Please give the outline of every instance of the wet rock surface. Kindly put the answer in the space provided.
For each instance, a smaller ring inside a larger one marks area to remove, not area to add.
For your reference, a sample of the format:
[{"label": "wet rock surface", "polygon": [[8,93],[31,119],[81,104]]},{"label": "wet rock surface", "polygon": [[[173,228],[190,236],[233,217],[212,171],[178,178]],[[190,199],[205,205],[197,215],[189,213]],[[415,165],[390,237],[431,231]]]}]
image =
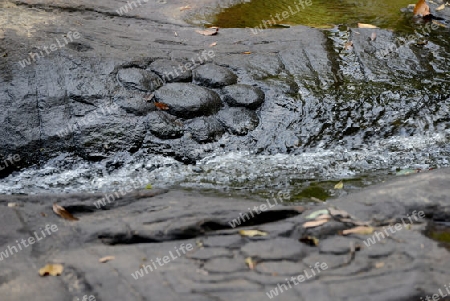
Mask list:
[{"label": "wet rock surface", "polygon": [[[196,161],[210,154],[214,141],[203,134],[186,144],[183,136],[157,135],[147,127],[132,135],[132,147],[115,146],[105,151],[104,144],[110,144],[110,134],[100,134],[108,124],[101,118],[93,118],[89,125],[90,130],[80,130],[84,125],[74,125],[80,117],[105,111],[107,118],[127,125],[129,117],[144,116],[156,109],[142,100],[150,93],[155,93],[155,99],[169,105],[168,113],[182,119],[225,113],[219,96],[231,106],[239,105],[255,111],[259,121],[248,127],[225,125],[231,134],[222,151],[245,150],[267,155],[279,153],[297,155],[307,152],[326,151],[340,147],[365,153],[398,152],[398,160],[388,165],[428,164],[435,167],[448,166],[450,101],[447,67],[450,61],[449,52],[448,29],[441,27],[430,32],[427,45],[399,44],[401,34],[382,29],[361,29],[339,28],[324,31],[298,26],[281,30],[266,30],[256,35],[245,29],[220,29],[220,43],[210,48],[211,38],[197,34],[197,29],[181,21],[181,15],[173,15],[181,1],[164,4],[150,1],[122,16],[115,12],[124,4],[119,1],[101,1],[95,4],[84,0],[75,8],[69,0],[9,0],[1,3],[0,90],[2,126],[0,130],[1,157],[17,153],[21,158],[21,164],[0,171],[5,176],[20,168],[48,161],[68,151],[92,162],[91,152],[112,156],[118,151],[138,149],[156,155],[163,149],[174,158],[190,157],[189,161]],[[38,53],[41,46],[49,46],[69,32],[79,31],[80,37],[55,51],[33,59],[28,53]],[[241,85],[256,86],[265,93],[264,102],[260,104],[261,97],[249,92],[251,103],[231,94],[241,95]],[[369,157],[366,164],[370,170],[390,168],[375,160]],[[74,127],[61,137],[58,133],[68,124]],[[392,138],[408,140],[392,147]],[[174,86],[170,81],[185,82],[184,86]],[[118,104],[119,110],[104,110]],[[446,17],[446,9],[435,13]],[[343,50],[349,40],[354,46]],[[377,39],[370,39],[374,31]]]},{"label": "wet rock surface", "polygon": [[255,109],[259,107],[263,103],[265,95],[259,88],[247,85],[234,85],[223,88],[223,91],[225,95],[224,100],[231,106],[241,106],[246,107],[251,109]]},{"label": "wet rock surface", "polygon": [[243,108],[238,108],[231,107],[221,110],[218,114],[218,118],[231,133],[238,135],[246,135],[250,131],[254,130],[259,124],[259,119],[256,113],[250,110]]},{"label": "wet rock surface", "polygon": [[[240,199],[207,196],[196,192],[157,190],[134,191],[114,199],[100,194],[78,194],[22,196],[0,196],[1,251],[17,245],[16,240],[26,239],[47,225],[56,225],[58,230],[42,239],[31,245],[2,260],[2,273],[0,291],[3,301],[42,300],[70,300],[91,294],[98,300],[144,300],[150,297],[160,300],[262,300],[268,297],[266,293],[283,283],[287,288],[276,298],[282,300],[417,300],[437,293],[450,279],[450,252],[422,234],[429,221],[450,221],[450,191],[448,185],[450,169],[443,169],[402,178],[358,192],[328,203],[297,206],[268,200],[266,211],[232,228],[229,223],[244,213],[250,216],[249,209],[260,203]],[[340,236],[340,230],[352,228],[351,223],[335,220],[333,224],[309,228],[304,227],[308,214],[326,208],[347,211],[352,218],[370,223],[379,233],[415,212],[423,211],[427,217],[403,224],[403,228],[369,245],[365,243],[372,235],[353,234],[345,237]],[[64,264],[62,276],[40,278],[37,271],[49,261]],[[51,212],[54,201],[78,217],[78,221],[65,220]],[[237,232],[244,229],[266,231],[266,236],[243,237]],[[318,247],[303,243],[298,240],[308,235],[320,237]],[[289,287],[285,279],[302,275],[305,280]],[[99,209],[93,203],[103,198],[106,205]],[[103,256],[115,256],[107,263],[98,262]],[[327,264],[327,268],[319,271],[313,268],[317,264]],[[140,269],[144,269],[138,279],[131,275]],[[248,261],[249,256],[254,266],[250,269]]]},{"label": "wet rock surface", "polygon": [[219,88],[224,86],[231,85],[236,83],[238,78],[233,72],[228,69],[224,67],[218,66],[214,64],[209,63],[196,68],[193,72],[193,79],[195,83],[209,87],[214,88]]},{"label": "wet rock surface", "polygon": [[210,115],[218,111],[222,105],[220,98],[214,91],[196,85],[184,83],[170,83],[158,90],[155,94],[155,99],[169,106],[169,113],[179,117],[190,118],[206,115]]}]

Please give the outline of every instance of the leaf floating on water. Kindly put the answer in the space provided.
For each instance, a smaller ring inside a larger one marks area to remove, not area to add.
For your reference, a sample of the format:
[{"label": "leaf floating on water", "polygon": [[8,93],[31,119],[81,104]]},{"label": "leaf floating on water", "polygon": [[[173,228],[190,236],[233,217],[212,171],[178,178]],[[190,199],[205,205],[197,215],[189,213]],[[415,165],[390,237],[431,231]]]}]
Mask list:
[{"label": "leaf floating on water", "polygon": [[359,23],[358,24],[358,28],[378,28],[378,27],[371,24]]},{"label": "leaf floating on water", "polygon": [[316,219],[318,216],[323,215],[329,214],[329,211],[326,209],[322,209],[324,210],[319,210],[312,213],[307,216],[306,219]]},{"label": "leaf floating on water", "polygon": [[315,238],[317,237],[309,236],[305,236],[307,237],[300,238],[299,241],[303,243],[307,244],[311,246],[318,246],[319,244],[319,239]]},{"label": "leaf floating on water", "polygon": [[154,104],[157,109],[162,110],[168,110],[169,108],[169,106],[167,104],[159,102],[155,102]]},{"label": "leaf floating on water", "polygon": [[145,189],[150,189],[148,190],[152,189],[152,185],[151,184],[147,184],[145,187]]},{"label": "leaf floating on water", "polygon": [[242,236],[246,236],[250,237],[257,236],[266,236],[267,234],[267,233],[262,231],[256,230],[240,230],[239,233]]},{"label": "leaf floating on water", "polygon": [[436,8],[436,11],[439,11],[444,9],[445,7],[445,3]]},{"label": "leaf floating on water", "polygon": [[342,231],[342,234],[345,235],[354,234],[369,235],[373,233],[374,232],[374,228],[369,226],[360,226]]},{"label": "leaf floating on water", "polygon": [[338,190],[343,189],[344,185],[344,184],[342,180],[334,186],[334,189]]},{"label": "leaf floating on water", "polygon": [[46,275],[55,276],[60,276],[64,269],[62,265],[60,264],[47,264],[47,265],[40,269],[39,272],[40,276],[48,276]]},{"label": "leaf floating on water", "polygon": [[212,36],[217,34],[219,30],[219,27],[211,27],[205,30],[197,30],[196,32],[203,35],[208,36]]},{"label": "leaf floating on water", "polygon": [[318,220],[307,222],[303,224],[303,228],[311,228],[320,226],[328,222],[330,220],[326,219],[320,219],[322,220]]},{"label": "leaf floating on water", "polygon": [[72,221],[76,221],[79,220],[79,219],[75,217],[64,208],[63,207],[58,205],[55,202],[53,205],[53,209],[54,213],[60,216],[65,219]]},{"label": "leaf floating on water", "polygon": [[254,263],[251,257],[249,257],[245,259],[245,262],[248,266],[250,270],[253,270],[256,265],[255,262]]},{"label": "leaf floating on water", "polygon": [[105,263],[107,262],[115,259],[115,256],[106,256],[104,257],[99,259],[100,264],[101,263]]},{"label": "leaf floating on water", "polygon": [[396,176],[402,176],[411,174],[418,173],[418,170],[414,169],[405,169],[398,171],[396,174]]}]

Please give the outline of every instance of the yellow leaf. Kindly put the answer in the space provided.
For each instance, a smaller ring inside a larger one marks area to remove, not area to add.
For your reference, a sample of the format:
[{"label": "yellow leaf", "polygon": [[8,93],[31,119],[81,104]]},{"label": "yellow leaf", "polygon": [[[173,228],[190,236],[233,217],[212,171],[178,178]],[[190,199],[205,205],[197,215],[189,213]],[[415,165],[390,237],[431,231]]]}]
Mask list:
[{"label": "yellow leaf", "polygon": [[256,230],[240,230],[239,233],[242,236],[247,236],[251,237],[256,236],[266,236],[267,234],[267,233],[262,231]]},{"label": "yellow leaf", "polygon": [[445,4],[444,4],[440,5],[440,6],[436,8],[436,11],[439,11],[444,9],[445,8]]},{"label": "yellow leaf", "polygon": [[48,276],[46,275],[55,276],[60,276],[64,269],[62,265],[60,264],[47,264],[47,265],[40,269],[39,272],[40,276]]},{"label": "yellow leaf", "polygon": [[379,27],[370,24],[360,23],[358,23],[358,28],[377,28]]},{"label": "yellow leaf", "polygon": [[304,237],[298,240],[301,242],[307,244],[311,246],[318,246],[319,244],[319,239],[315,238],[317,237],[309,236],[305,236],[307,237]]},{"label": "yellow leaf", "polygon": [[104,263],[115,259],[115,256],[106,256],[104,257],[99,259],[100,264],[101,263]]},{"label": "yellow leaf", "polygon": [[253,258],[249,257],[245,259],[245,262],[248,266],[250,270],[253,270],[255,266],[255,264],[252,259]]},{"label": "yellow leaf", "polygon": [[432,20],[432,23],[444,28],[446,28],[448,27],[444,24],[438,21],[434,20]]},{"label": "yellow leaf", "polygon": [[334,186],[335,187],[333,188],[338,190],[343,189],[344,185],[343,181],[342,180]]},{"label": "yellow leaf", "polygon": [[60,216],[65,219],[73,221],[79,220],[79,219],[75,217],[64,208],[63,207],[58,205],[55,202],[53,205],[53,209],[54,213]]},{"label": "yellow leaf", "polygon": [[374,228],[369,226],[357,226],[357,227],[350,229],[349,229],[342,231],[342,233],[343,235],[354,234],[369,235],[373,233],[374,232]]},{"label": "yellow leaf", "polygon": [[152,189],[152,185],[151,184],[147,184],[145,188],[146,189],[150,189],[148,190]]},{"label": "yellow leaf", "polygon": [[251,52],[250,51],[246,51],[241,54],[251,54]]},{"label": "yellow leaf", "polygon": [[322,220],[318,220],[307,222],[303,224],[303,228],[310,228],[320,226],[328,222],[328,219],[320,219]]}]

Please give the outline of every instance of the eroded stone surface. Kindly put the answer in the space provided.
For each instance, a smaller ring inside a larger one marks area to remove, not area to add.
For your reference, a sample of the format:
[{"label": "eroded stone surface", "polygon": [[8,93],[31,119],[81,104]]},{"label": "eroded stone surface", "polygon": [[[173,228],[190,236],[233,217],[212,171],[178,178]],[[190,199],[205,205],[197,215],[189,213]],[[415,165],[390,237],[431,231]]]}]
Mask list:
[{"label": "eroded stone surface", "polygon": [[233,72],[226,68],[210,63],[197,67],[193,72],[193,78],[195,83],[213,88],[217,88],[229,85],[235,84],[237,81],[237,76]]},{"label": "eroded stone surface", "polygon": [[150,92],[154,91],[159,88],[163,84],[161,79],[155,74],[151,72],[144,70],[136,68],[128,68],[119,70],[118,75],[118,80],[126,87],[132,89],[137,89],[146,92]]},{"label": "eroded stone surface", "polygon": [[168,105],[169,107],[169,113],[179,117],[187,118],[191,118],[204,115],[209,115],[218,111],[222,105],[220,98],[215,92],[206,88],[191,84],[185,83],[171,83],[165,85],[155,93],[155,97],[158,101]]},{"label": "eroded stone surface", "polygon": [[232,107],[221,110],[218,114],[218,118],[231,133],[238,135],[246,135],[250,131],[254,130],[259,124],[259,119],[256,113],[250,110],[243,108],[237,108]]}]

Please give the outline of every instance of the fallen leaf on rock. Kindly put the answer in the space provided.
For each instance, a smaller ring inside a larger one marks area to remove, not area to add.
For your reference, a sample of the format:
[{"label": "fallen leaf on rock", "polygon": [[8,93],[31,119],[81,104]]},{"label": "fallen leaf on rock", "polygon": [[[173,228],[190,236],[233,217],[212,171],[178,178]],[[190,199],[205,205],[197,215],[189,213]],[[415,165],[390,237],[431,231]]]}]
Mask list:
[{"label": "fallen leaf on rock", "polygon": [[440,5],[440,6],[436,8],[436,11],[439,11],[444,9],[445,8],[445,4],[444,4]]},{"label": "fallen leaf on rock", "polygon": [[60,276],[64,269],[62,265],[60,264],[47,264],[47,265],[40,269],[39,272],[40,276],[48,276],[46,275],[55,276]]},{"label": "fallen leaf on rock", "polygon": [[372,32],[371,37],[371,41],[375,41],[376,37],[376,32]]},{"label": "fallen leaf on rock", "polygon": [[253,270],[256,265],[255,262],[254,263],[251,257],[249,257],[245,259],[245,262],[248,266],[250,270]]},{"label": "fallen leaf on rock", "polygon": [[319,199],[315,197],[310,197],[311,201],[313,201],[319,203],[323,203],[324,201]]},{"label": "fallen leaf on rock", "polygon": [[359,226],[357,227],[345,230],[342,231],[342,234],[345,235],[354,234],[369,235],[373,233],[374,232],[374,228],[369,226]]},{"label": "fallen leaf on rock", "polygon": [[154,98],[154,94],[152,92],[152,94],[144,96],[144,98],[143,99],[148,102],[149,102]]},{"label": "fallen leaf on rock", "polygon": [[115,259],[115,256],[106,256],[104,257],[99,259],[100,264],[101,263],[105,263],[107,262]]},{"label": "fallen leaf on rock", "polygon": [[156,108],[157,108],[161,110],[168,110],[169,108],[170,107],[166,104],[159,102],[155,102],[154,104]]},{"label": "fallen leaf on rock", "polygon": [[46,213],[42,212],[39,214],[43,217],[46,217],[48,215]]},{"label": "fallen leaf on rock", "polygon": [[250,51],[246,51],[241,54],[251,54],[251,52]]},{"label": "fallen leaf on rock", "polygon": [[183,7],[180,7],[180,11],[188,10],[192,8],[188,5],[187,5]]},{"label": "fallen leaf on rock", "polygon": [[148,190],[152,189],[152,185],[151,184],[147,184],[145,187],[145,189],[150,189]]},{"label": "fallen leaf on rock", "polygon": [[217,34],[219,30],[219,27],[211,27],[204,30],[197,30],[196,32],[203,35],[208,36],[212,36]]},{"label": "fallen leaf on rock", "polygon": [[262,231],[256,230],[240,230],[239,233],[242,236],[246,236],[250,237],[257,236],[266,236],[267,234],[267,233]]},{"label": "fallen leaf on rock", "polygon": [[18,204],[13,202],[11,202],[6,205],[9,207],[18,207]]},{"label": "fallen leaf on rock", "polygon": [[79,220],[79,219],[75,217],[65,209],[61,206],[60,206],[55,203],[53,205],[53,209],[54,213],[60,216],[65,219],[73,221],[75,221]]},{"label": "fallen leaf on rock", "polygon": [[444,28],[446,28],[448,27],[444,24],[438,21],[434,20],[432,20],[432,23]]},{"label": "fallen leaf on rock", "polygon": [[414,16],[419,16],[423,17],[429,15],[430,13],[430,9],[428,5],[425,1],[426,0],[419,0],[416,4],[413,11]]},{"label": "fallen leaf on rock", "polygon": [[176,31],[174,31],[175,38],[176,37],[178,37],[178,35]]},{"label": "fallen leaf on rock", "polygon": [[307,222],[303,224],[303,228],[310,228],[320,226],[328,222],[330,220],[326,219],[321,219],[323,220],[318,220]]},{"label": "fallen leaf on rock", "polygon": [[378,28],[378,27],[371,24],[359,23],[358,24],[358,28]]},{"label": "fallen leaf on rock", "polygon": [[385,263],[383,262],[377,262],[379,263],[375,263],[375,268],[379,269],[380,268],[384,267]]},{"label": "fallen leaf on rock", "polygon": [[319,239],[315,238],[317,237],[309,236],[305,236],[307,237],[300,238],[299,241],[303,243],[307,244],[311,246],[318,246],[319,244]]},{"label": "fallen leaf on rock", "polygon": [[293,209],[300,213],[302,213],[306,210],[305,207],[301,206],[297,206],[293,207]]},{"label": "fallen leaf on rock", "polygon": [[342,180],[334,186],[335,187],[333,188],[338,190],[343,189],[344,185],[343,181]]},{"label": "fallen leaf on rock", "polygon": [[315,219],[319,216],[322,215],[329,214],[329,211],[326,209],[321,209],[323,210],[319,210],[312,213],[307,216],[306,219]]},{"label": "fallen leaf on rock", "polygon": [[344,45],[344,49],[347,50],[351,49],[353,46],[353,42],[351,41],[347,41]]},{"label": "fallen leaf on rock", "polygon": [[210,44],[209,47],[212,47],[217,45],[217,42],[214,42]]}]

